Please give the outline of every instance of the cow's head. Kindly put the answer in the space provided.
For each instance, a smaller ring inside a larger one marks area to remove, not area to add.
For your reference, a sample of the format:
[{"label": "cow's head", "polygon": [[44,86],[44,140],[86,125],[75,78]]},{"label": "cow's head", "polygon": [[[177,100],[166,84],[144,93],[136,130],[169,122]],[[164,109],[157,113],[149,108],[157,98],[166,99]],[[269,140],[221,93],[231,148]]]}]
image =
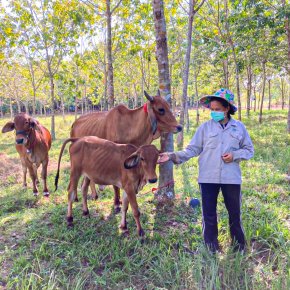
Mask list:
[{"label": "cow's head", "polygon": [[147,108],[153,132],[157,130],[161,133],[170,133],[168,132],[176,133],[181,131],[182,130],[182,126],[178,124],[178,123],[175,117],[170,109],[170,107],[166,99],[162,98],[159,91],[157,95],[153,97],[149,95],[146,91],[144,91],[145,97],[148,99],[149,103],[147,103]]},{"label": "cow's head", "polygon": [[28,143],[29,135],[32,129],[38,129],[39,122],[25,113],[21,113],[21,114],[16,115],[13,122],[11,121],[7,123],[6,124],[2,129],[2,133],[4,133],[15,130],[16,132],[16,136],[15,138],[16,144],[21,145],[25,145]]},{"label": "cow's head", "polygon": [[144,145],[140,147],[139,147],[137,151],[130,155],[124,162],[124,167],[127,169],[135,168],[137,165],[141,166],[145,175],[145,179],[150,183],[154,183],[157,181],[157,177],[156,170],[157,160],[159,156],[159,152],[155,146],[153,145]]}]

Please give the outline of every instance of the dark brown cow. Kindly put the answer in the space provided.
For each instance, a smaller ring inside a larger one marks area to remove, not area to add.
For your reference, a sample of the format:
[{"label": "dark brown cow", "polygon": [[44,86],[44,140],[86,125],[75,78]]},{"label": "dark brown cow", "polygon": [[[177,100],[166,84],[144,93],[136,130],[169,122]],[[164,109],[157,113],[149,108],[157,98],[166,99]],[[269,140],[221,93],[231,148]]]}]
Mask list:
[{"label": "dark brown cow", "polygon": [[88,187],[91,180],[97,184],[112,185],[124,189],[122,212],[122,218],[120,227],[123,231],[127,231],[126,215],[129,202],[131,206],[139,235],[143,236],[144,232],[141,226],[139,218],[140,214],[136,198],[138,191],[143,188],[147,181],[153,183],[157,181],[157,176],[155,170],[159,152],[154,145],[144,145],[139,148],[130,144],[118,144],[93,136],[88,136],[81,138],[72,138],[68,139],[64,142],[60,152],[58,163],[58,169],[55,181],[56,190],[58,182],[61,158],[65,147],[67,143],[72,142],[69,150],[71,165],[70,180],[68,188],[68,205],[67,220],[68,226],[72,226],[73,221],[72,212],[72,204],[77,193],[77,188],[79,180],[82,175],[87,176],[82,186],[83,202],[83,215],[88,215],[87,197]]},{"label": "dark brown cow", "polygon": [[[71,137],[95,136],[112,141],[116,143],[128,144],[132,144],[138,147],[142,145],[149,144],[155,139],[159,138],[161,133],[166,133],[171,132],[176,133],[182,130],[182,128],[177,122],[166,100],[159,96],[152,97],[144,91],[146,97],[148,101],[144,106],[131,110],[123,105],[119,105],[107,112],[98,112],[89,114],[82,116],[73,123],[71,131]],[[120,201],[119,203],[120,194],[118,189],[114,186],[115,194],[115,199],[114,203],[116,212],[118,212],[120,208]],[[92,185],[93,196],[97,196],[93,186]]]},{"label": "dark brown cow", "polygon": [[2,134],[11,131],[16,130],[16,149],[19,153],[23,170],[23,186],[26,187],[27,185],[26,180],[27,168],[28,168],[33,184],[33,191],[34,195],[38,195],[37,182],[38,182],[37,175],[37,170],[41,163],[42,165],[42,170],[41,175],[44,184],[43,193],[44,196],[48,196],[49,192],[47,188],[47,181],[46,183],[47,176],[48,156],[48,152],[51,146],[51,136],[49,131],[36,120],[25,113],[20,114],[16,115],[13,122],[8,122],[2,129]]}]

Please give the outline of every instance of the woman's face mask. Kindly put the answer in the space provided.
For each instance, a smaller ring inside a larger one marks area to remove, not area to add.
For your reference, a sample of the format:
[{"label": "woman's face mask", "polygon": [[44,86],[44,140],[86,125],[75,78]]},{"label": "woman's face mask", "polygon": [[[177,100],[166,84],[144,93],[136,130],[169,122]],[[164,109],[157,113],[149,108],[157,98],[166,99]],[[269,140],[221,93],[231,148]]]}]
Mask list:
[{"label": "woman's face mask", "polygon": [[210,114],[212,119],[217,122],[221,121],[225,119],[225,112],[221,111],[223,112],[217,111],[211,111],[211,113]]},{"label": "woman's face mask", "polygon": [[211,111],[210,115],[213,120],[217,122],[222,121],[225,119],[226,119],[229,108],[228,109],[224,108],[222,104],[219,102],[215,100],[213,100],[212,102],[211,100],[210,107]]}]

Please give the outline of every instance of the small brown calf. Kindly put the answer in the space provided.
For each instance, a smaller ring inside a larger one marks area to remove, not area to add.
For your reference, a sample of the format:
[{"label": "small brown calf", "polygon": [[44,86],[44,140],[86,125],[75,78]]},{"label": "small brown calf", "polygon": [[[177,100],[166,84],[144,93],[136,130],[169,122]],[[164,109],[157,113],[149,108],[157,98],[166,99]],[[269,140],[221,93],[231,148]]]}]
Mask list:
[{"label": "small brown calf", "polygon": [[87,194],[90,180],[97,184],[108,185],[113,185],[123,189],[125,192],[123,196],[122,209],[122,218],[120,227],[123,231],[127,231],[126,215],[129,203],[131,205],[139,236],[143,236],[144,232],[141,226],[139,217],[140,215],[136,198],[136,194],[147,182],[152,183],[157,182],[156,167],[159,152],[154,145],[144,145],[139,148],[130,144],[119,144],[93,136],[88,136],[81,138],[72,138],[68,139],[64,142],[60,152],[58,163],[58,169],[55,181],[56,190],[58,185],[60,162],[64,149],[67,143],[72,142],[69,150],[70,154],[71,165],[70,180],[68,188],[68,205],[67,220],[68,226],[72,226],[73,221],[72,212],[72,204],[77,193],[77,188],[79,180],[82,175],[86,177],[82,186],[83,204],[83,215],[89,215],[87,203]]}]

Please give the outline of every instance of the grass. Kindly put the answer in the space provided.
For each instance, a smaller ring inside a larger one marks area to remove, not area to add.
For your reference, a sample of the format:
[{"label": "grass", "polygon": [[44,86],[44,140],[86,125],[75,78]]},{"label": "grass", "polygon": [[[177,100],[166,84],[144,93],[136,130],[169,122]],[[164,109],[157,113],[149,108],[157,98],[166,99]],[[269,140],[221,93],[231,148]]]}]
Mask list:
[{"label": "grass", "polygon": [[[148,184],[138,196],[138,201],[141,211],[141,221],[147,234],[143,243],[137,237],[135,223],[130,210],[128,217],[130,235],[126,237],[119,232],[120,215],[113,215],[113,190],[108,186],[97,201],[89,201],[91,217],[87,219],[81,215],[81,202],[74,204],[74,217],[75,225],[73,229],[67,229],[65,220],[67,195],[66,190],[69,176],[68,165],[68,153],[64,154],[58,192],[53,193],[53,186],[57,160],[62,140],[69,136],[69,129],[74,116],[67,116],[64,122],[60,116],[56,119],[57,139],[51,148],[48,183],[51,194],[49,199],[33,196],[30,178],[27,191],[21,188],[22,172],[14,145],[13,133],[0,135],[0,212],[0,288],[9,289],[264,289],[290,289],[290,250],[289,246],[290,234],[290,188],[284,177],[290,165],[290,137],[286,132],[286,111],[277,110],[265,113],[263,125],[258,124],[258,116],[253,114],[248,121],[244,116],[244,122],[253,140],[255,147],[255,156],[252,160],[242,163],[243,179],[243,209],[242,217],[249,249],[245,255],[233,254],[230,244],[227,213],[220,195],[218,204],[220,239],[224,253],[211,257],[203,247],[201,227],[201,213],[200,208],[193,209],[188,206],[188,199],[192,197],[199,198],[197,179],[197,159],[195,158],[180,166],[174,168],[176,199],[173,206],[157,204]],[[186,145],[196,129],[193,111],[191,131],[185,134]],[[40,121],[49,128],[50,120],[43,117]],[[202,115],[202,122],[209,118],[205,111]],[[9,120],[0,119],[0,128]]]}]

